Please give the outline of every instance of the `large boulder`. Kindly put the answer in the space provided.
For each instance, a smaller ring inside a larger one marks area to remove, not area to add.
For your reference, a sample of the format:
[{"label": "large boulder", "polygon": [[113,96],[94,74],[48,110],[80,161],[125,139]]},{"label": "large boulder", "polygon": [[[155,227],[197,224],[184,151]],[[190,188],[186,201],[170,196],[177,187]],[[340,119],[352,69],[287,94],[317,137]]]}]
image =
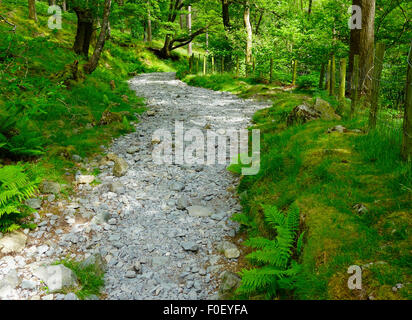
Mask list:
[{"label": "large boulder", "polygon": [[322,119],[325,120],[341,120],[341,117],[337,114],[336,113],[332,106],[326,101],[320,98],[316,98],[315,104],[313,107],[313,109],[320,113]]},{"label": "large boulder", "polygon": [[320,118],[321,114],[311,107],[305,104],[303,104],[294,108],[287,118],[287,125],[290,126],[294,124],[303,124],[309,121],[315,120]]},{"label": "large boulder", "polygon": [[49,266],[43,266],[38,268],[34,270],[33,274],[44,282],[48,288],[50,292],[55,293],[53,292],[58,292],[66,288],[69,288],[77,286],[77,278],[73,271],[61,264],[57,265]]},{"label": "large boulder", "polygon": [[331,105],[326,101],[322,99],[317,98],[314,105],[310,105],[305,103],[294,108],[287,118],[287,125],[290,126],[294,124],[303,124],[309,121],[318,119],[329,120],[340,120],[341,118],[335,111]]}]

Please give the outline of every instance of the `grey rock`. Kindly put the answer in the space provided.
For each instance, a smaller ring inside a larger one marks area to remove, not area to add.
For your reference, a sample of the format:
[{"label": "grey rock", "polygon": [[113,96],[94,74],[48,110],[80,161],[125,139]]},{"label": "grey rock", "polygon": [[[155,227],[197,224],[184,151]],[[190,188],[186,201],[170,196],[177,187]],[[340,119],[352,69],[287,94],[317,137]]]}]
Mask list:
[{"label": "grey rock", "polygon": [[153,257],[152,260],[152,266],[155,267],[162,266],[168,263],[169,259],[168,257],[160,256],[156,256],[158,257]]},{"label": "grey rock", "polygon": [[21,288],[31,290],[35,289],[37,286],[36,282],[29,280],[23,280],[21,284]]},{"label": "grey rock", "polygon": [[59,183],[50,181],[44,181],[40,186],[40,190],[42,193],[49,194],[56,194],[60,193],[61,189],[61,187]]},{"label": "grey rock", "polygon": [[79,267],[85,269],[83,268],[87,268],[91,266],[95,266],[96,270],[97,270],[102,273],[103,273],[107,271],[107,264],[106,262],[99,253],[95,253],[80,263]]},{"label": "grey rock", "polygon": [[189,241],[184,241],[186,242],[182,242],[181,244],[184,250],[187,251],[197,252],[199,250],[199,246],[195,242]]},{"label": "grey rock", "polygon": [[55,292],[60,291],[63,289],[72,287],[77,286],[77,278],[73,271],[65,266],[60,264],[61,265],[47,266],[40,267],[34,270],[33,274],[40,279],[45,282],[50,292]]},{"label": "grey rock", "polygon": [[27,199],[25,202],[25,203],[27,206],[32,208],[36,210],[40,209],[42,205],[42,200],[38,198],[34,198],[32,199]]},{"label": "grey rock", "polygon": [[75,296],[77,295],[73,293],[69,293],[65,295],[64,300],[72,301],[79,300],[77,296]]},{"label": "grey rock", "polygon": [[196,206],[191,206],[187,208],[189,215],[195,217],[208,217],[213,215],[214,211],[214,210],[208,207],[201,206],[195,205]]},{"label": "grey rock", "polygon": [[27,239],[27,236],[23,233],[15,231],[15,232],[10,233],[5,235],[4,237],[0,239],[0,252],[4,254],[17,253],[22,251],[25,247]]},{"label": "grey rock", "polygon": [[182,196],[177,200],[176,204],[176,208],[180,210],[184,210],[189,206],[189,202],[187,198],[188,197]]},{"label": "grey rock", "polygon": [[183,183],[176,181],[172,183],[171,182],[170,189],[170,190],[179,192],[180,191],[184,190],[185,186]]},{"label": "grey rock", "polygon": [[231,298],[234,292],[239,286],[241,282],[241,279],[237,275],[233,273],[228,271],[224,271],[221,277],[221,283],[219,288],[219,292],[218,292],[220,301],[221,300],[227,300]]},{"label": "grey rock", "polygon": [[109,185],[109,187],[110,191],[114,193],[120,194],[124,194],[125,192],[125,188],[121,183],[117,182],[114,182]]}]

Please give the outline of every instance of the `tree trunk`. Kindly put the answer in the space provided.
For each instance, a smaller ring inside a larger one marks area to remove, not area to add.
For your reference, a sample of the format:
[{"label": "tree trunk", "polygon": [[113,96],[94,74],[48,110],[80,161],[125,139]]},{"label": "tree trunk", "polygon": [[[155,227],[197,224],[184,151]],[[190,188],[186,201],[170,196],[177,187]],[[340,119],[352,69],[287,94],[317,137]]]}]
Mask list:
[{"label": "tree trunk", "polygon": [[[353,72],[354,72],[353,68],[354,62],[354,56],[360,54],[360,29],[358,29],[353,28],[350,32],[350,46],[349,57],[348,76],[347,74],[348,89],[351,88],[351,84]],[[352,0],[352,6],[357,6],[361,7],[361,0]]]},{"label": "tree trunk", "polygon": [[309,0],[308,13],[309,16],[312,12],[312,6],[313,0]]},{"label": "tree trunk", "polygon": [[[192,22],[191,7],[189,4],[188,8],[187,25],[189,34],[191,34]],[[188,45],[188,55],[191,56],[192,54],[192,43],[191,41]]]},{"label": "tree trunk", "polygon": [[246,65],[250,65],[252,61],[252,52],[253,40],[252,27],[250,21],[250,11],[249,0],[247,0],[245,4],[244,13],[244,21],[246,29],[247,34],[246,51]]},{"label": "tree trunk", "polygon": [[222,0],[222,12],[223,24],[226,31],[229,30],[230,30],[230,19],[229,4],[229,0]]},{"label": "tree trunk", "polygon": [[404,114],[403,133],[402,156],[403,160],[412,161],[412,40],[408,58],[407,76],[406,89],[405,110]]},{"label": "tree trunk", "polygon": [[152,27],[151,18],[150,7],[148,10],[148,18],[147,25],[148,23],[147,28],[148,29],[147,31],[148,37],[147,35],[147,40],[149,43],[150,46],[152,42]]},{"label": "tree trunk", "polygon": [[74,46],[73,45],[73,49],[76,54],[83,55],[88,58],[90,43],[93,31],[94,20],[92,16],[92,13],[88,10],[75,7],[73,9],[77,16],[77,28]]},{"label": "tree trunk", "polygon": [[37,14],[36,9],[35,0],[28,0],[29,17],[29,19],[30,19],[36,22],[38,21],[37,18]]},{"label": "tree trunk", "polygon": [[171,40],[171,35],[166,35],[165,42],[163,47],[160,52],[162,57],[165,58],[169,58],[171,54],[171,52],[170,48],[172,39]]},{"label": "tree trunk", "polygon": [[102,52],[103,51],[106,39],[106,35],[108,30],[109,24],[109,20],[111,5],[111,0],[105,0],[104,6],[103,21],[102,20],[101,30],[93,55],[90,60],[85,66],[84,64],[84,69],[85,73],[90,74],[96,69]]},{"label": "tree trunk", "polygon": [[360,77],[361,89],[367,96],[369,101],[369,97],[371,92],[372,86],[372,73],[374,58],[374,31],[375,9],[375,0],[362,0],[362,27],[360,31],[360,46],[359,50],[360,60]]}]

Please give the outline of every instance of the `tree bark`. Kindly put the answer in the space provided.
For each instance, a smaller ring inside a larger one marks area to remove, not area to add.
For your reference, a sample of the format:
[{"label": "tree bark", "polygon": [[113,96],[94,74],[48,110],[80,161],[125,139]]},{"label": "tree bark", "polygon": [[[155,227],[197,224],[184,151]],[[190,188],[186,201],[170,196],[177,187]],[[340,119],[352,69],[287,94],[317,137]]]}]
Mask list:
[{"label": "tree bark", "polygon": [[312,6],[313,0],[309,0],[308,13],[309,16],[312,12]]},{"label": "tree bark", "polygon": [[253,36],[252,27],[250,21],[250,11],[249,0],[246,0],[245,4],[244,13],[244,21],[247,35],[246,48],[246,65],[250,65],[252,61],[252,56]]},{"label": "tree bark", "polygon": [[88,58],[89,50],[91,39],[93,32],[94,20],[92,14],[90,10],[77,7],[73,8],[77,16],[77,28],[75,40],[74,44],[73,49],[76,54],[82,55]]},{"label": "tree bark", "polygon": [[[188,8],[187,25],[189,34],[191,34],[192,24],[191,6],[189,4]],[[192,42],[189,42],[188,47],[188,55],[191,56],[192,54]]]},{"label": "tree bark", "polygon": [[[348,89],[352,87],[351,86],[352,76],[354,72],[353,68],[354,64],[354,56],[360,54],[360,29],[351,29],[350,34],[350,44],[349,57],[348,76],[347,74]],[[361,0],[352,0],[352,6],[357,6],[361,7]]]},{"label": "tree bark", "polygon": [[29,17],[29,19],[30,19],[36,22],[38,21],[37,18],[37,14],[36,9],[35,0],[28,0]]},{"label": "tree bark", "polygon": [[102,52],[103,51],[106,39],[106,35],[108,30],[109,24],[109,20],[111,5],[111,0],[105,0],[104,7],[103,19],[101,27],[100,35],[93,53],[93,55],[88,63],[83,66],[85,73],[90,74],[96,69]]},{"label": "tree bark", "polygon": [[372,85],[372,74],[374,59],[374,31],[375,9],[375,0],[362,0],[362,27],[360,31],[360,46],[359,50],[360,60],[360,77],[361,89],[368,98],[367,100],[370,100],[369,97],[371,93]]},{"label": "tree bark", "polygon": [[221,0],[222,4],[222,12],[223,24],[226,31],[230,30],[231,25],[230,24],[230,17],[229,4],[229,0]]},{"label": "tree bark", "polygon": [[407,161],[412,161],[412,40],[408,58],[407,78],[406,87],[406,92],[405,107],[403,129],[403,135],[402,154],[402,158]]},{"label": "tree bark", "polygon": [[148,8],[148,18],[147,25],[148,23],[147,29],[148,27],[147,33],[148,35],[147,40],[149,43],[150,46],[152,42],[152,28],[151,17],[150,8]]}]

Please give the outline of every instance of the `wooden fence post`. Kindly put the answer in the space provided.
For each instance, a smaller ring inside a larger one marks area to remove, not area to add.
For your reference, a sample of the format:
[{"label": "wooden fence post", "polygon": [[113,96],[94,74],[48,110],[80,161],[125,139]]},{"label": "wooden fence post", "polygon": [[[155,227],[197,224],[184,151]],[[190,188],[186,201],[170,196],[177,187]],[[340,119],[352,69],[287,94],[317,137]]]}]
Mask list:
[{"label": "wooden fence post", "polygon": [[189,73],[192,74],[193,70],[193,56],[190,56],[189,59]]},{"label": "wooden fence post", "polygon": [[405,109],[404,116],[403,133],[402,154],[402,158],[406,161],[412,161],[412,42],[411,40],[410,52],[409,50],[408,61],[407,73],[406,90]]},{"label": "wooden fence post", "polygon": [[328,63],[326,77],[326,84],[325,88],[328,93],[330,90],[330,82],[331,66],[331,60],[328,60]]},{"label": "wooden fence post", "polygon": [[236,77],[239,78],[240,74],[240,65],[239,56],[237,56],[236,61]]},{"label": "wooden fence post", "polygon": [[297,73],[297,64],[298,64],[297,60],[294,60],[293,63],[293,70],[292,85],[294,86],[296,85]]},{"label": "wooden fence post", "polygon": [[319,86],[318,86],[320,90],[324,89],[324,85],[325,71],[325,64],[323,63],[321,67],[320,76],[319,82]]},{"label": "wooden fence post", "polygon": [[358,102],[359,81],[360,75],[359,62],[360,56],[355,54],[353,64],[353,68],[351,84],[351,109],[350,116],[352,119],[355,114],[357,108]]},{"label": "wooden fence post", "polygon": [[376,128],[376,124],[377,118],[379,94],[381,77],[383,66],[383,62],[385,51],[385,44],[381,43],[377,43],[375,50],[374,65],[372,75],[373,73],[372,80],[372,88],[370,98],[370,104],[369,125],[369,129],[373,129]]},{"label": "wooden fence post", "polygon": [[330,87],[329,94],[330,96],[334,96],[335,92],[336,80],[336,65],[335,56],[333,55],[332,57],[330,75]]},{"label": "wooden fence post", "polygon": [[270,59],[270,73],[269,78],[270,84],[273,80],[273,68],[274,60],[272,56]]},{"label": "wooden fence post", "polygon": [[215,58],[213,54],[212,56],[212,74],[216,73],[215,72]]}]

